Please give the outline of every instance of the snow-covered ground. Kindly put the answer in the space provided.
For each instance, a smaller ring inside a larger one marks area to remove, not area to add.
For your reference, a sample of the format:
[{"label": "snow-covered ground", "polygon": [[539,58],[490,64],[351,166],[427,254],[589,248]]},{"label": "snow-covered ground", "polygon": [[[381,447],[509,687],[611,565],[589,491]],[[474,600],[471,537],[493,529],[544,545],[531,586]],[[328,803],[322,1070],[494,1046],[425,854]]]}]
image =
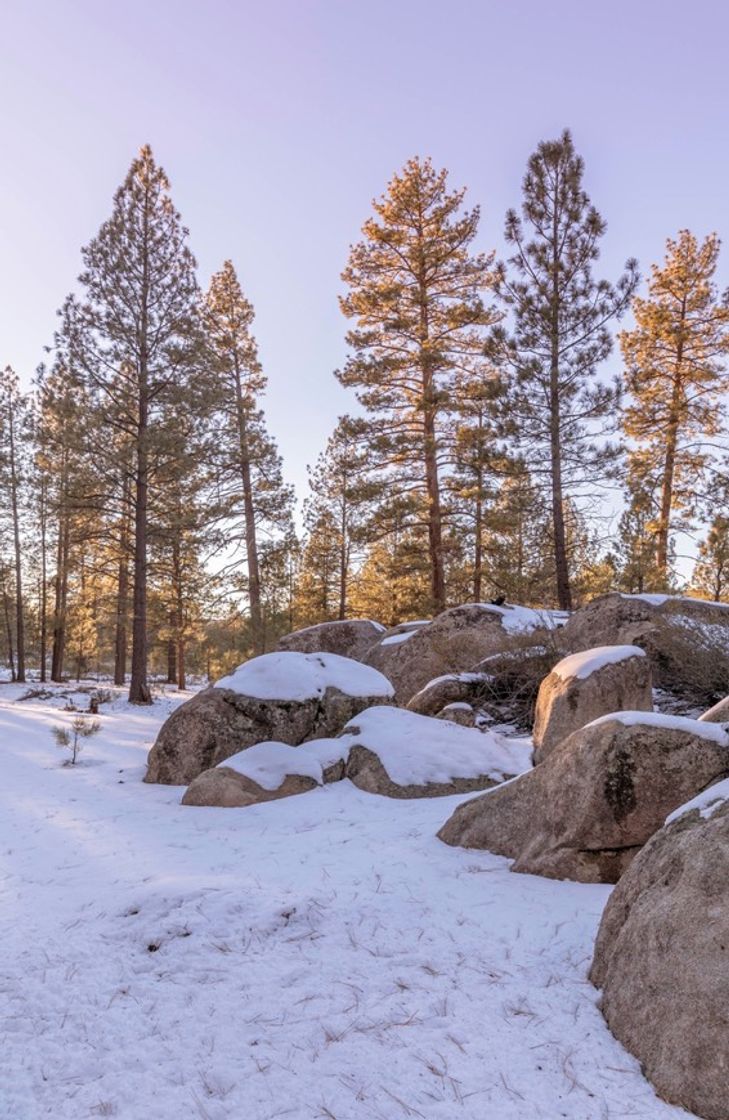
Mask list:
[{"label": "snow-covered ground", "polygon": [[367,794],[344,781],[297,797],[238,810],[181,807],[181,789],[142,784],[146,751],[176,699],[162,699],[150,710],[131,708],[121,698],[103,710],[101,734],[87,742],[79,767],[66,767],[48,729],[69,720],[60,700],[13,702],[23,689],[0,687],[0,1022],[0,1117],[4,1120],[115,1118],[122,1120],[423,1120],[624,1120],[675,1120],[688,1114],[658,1101],[635,1061],[611,1038],[596,1007],[597,995],[585,978],[607,889],[510,874],[506,859],[441,845],[434,833],[463,797],[397,802]]}]

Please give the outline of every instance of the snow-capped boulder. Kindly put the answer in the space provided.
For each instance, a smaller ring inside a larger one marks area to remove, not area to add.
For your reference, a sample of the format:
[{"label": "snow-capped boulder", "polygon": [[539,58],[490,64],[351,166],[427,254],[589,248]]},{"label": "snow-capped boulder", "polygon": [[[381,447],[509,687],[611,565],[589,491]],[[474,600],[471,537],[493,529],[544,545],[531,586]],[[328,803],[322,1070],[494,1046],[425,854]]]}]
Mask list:
[{"label": "snow-capped boulder", "polygon": [[725,697],[718,702],[702,714],[699,718],[701,721],[719,723],[729,723],[729,697]]},{"label": "snow-capped boulder", "polygon": [[686,698],[694,704],[726,694],[729,677],[729,605],[687,597],[656,594],[632,595],[612,593],[596,599],[573,613],[559,634],[560,647],[568,654],[601,645],[633,644],[644,648],[651,661],[655,683]]},{"label": "snow-capped boulder", "polygon": [[489,732],[485,733],[407,711],[388,707],[374,707],[362,712],[346,726],[341,738],[349,744],[346,775],[355,785],[366,791],[396,798],[433,797],[488,788],[524,770],[529,764],[529,749],[523,742],[506,740]]},{"label": "snow-capped boulder", "polygon": [[535,764],[543,761],[556,746],[573,732],[605,714],[623,710],[652,711],[652,679],[650,662],[643,650],[633,645],[599,647],[571,655],[558,662],[540,686],[537,700],[533,733]]},{"label": "snow-capped boulder", "polygon": [[430,716],[436,715],[448,705],[456,703],[465,703],[470,705],[480,697],[489,678],[485,673],[464,672],[453,674],[447,674],[430,681],[411,698],[406,705],[407,709],[418,714]]},{"label": "snow-capped boulder", "polygon": [[369,649],[380,640],[385,632],[385,627],[379,623],[366,619],[352,619],[354,620],[331,621],[311,626],[286,635],[279,640],[278,650],[305,653],[319,652],[329,652],[357,660],[361,660]]},{"label": "snow-capped boulder", "polygon": [[475,603],[452,608],[438,615],[432,622],[424,624],[409,624],[410,628],[387,633],[367,654],[364,660],[384,673],[394,685],[398,704],[404,705],[429,682],[441,676],[471,670],[475,664],[491,654],[508,649],[515,638],[549,629],[555,622],[548,613],[513,605],[500,606]]},{"label": "snow-capped boulder", "polygon": [[612,713],[571,734],[535,770],[458,807],[437,835],[450,845],[489,850],[516,860],[511,870],[585,882],[616,882],[648,839],[663,825],[667,814],[711,784],[729,776],[729,735],[719,725],[640,711]]},{"label": "snow-capped boulder", "polygon": [[613,1034],[638,1060],[660,1097],[708,1120],[729,1120],[729,783],[724,783],[724,797],[714,795],[713,803],[687,806],[650,839],[611,894],[599,928],[590,979],[602,991],[601,1010]]},{"label": "snow-capped boulder", "polygon": [[225,762],[205,771],[192,781],[182,799],[182,805],[228,807],[241,807],[302,793],[322,784],[323,779],[321,763],[313,756],[281,742],[264,742],[255,745],[228,758]]},{"label": "snow-capped boulder", "polygon": [[356,661],[327,653],[308,654],[283,651],[264,655],[246,662],[231,674],[177,708],[163,725],[149,754],[146,781],[173,784],[187,784],[200,774],[242,750],[261,742],[274,740],[295,746],[309,739],[336,735],[355,714],[374,703],[387,703],[392,699],[393,687],[379,672]]}]

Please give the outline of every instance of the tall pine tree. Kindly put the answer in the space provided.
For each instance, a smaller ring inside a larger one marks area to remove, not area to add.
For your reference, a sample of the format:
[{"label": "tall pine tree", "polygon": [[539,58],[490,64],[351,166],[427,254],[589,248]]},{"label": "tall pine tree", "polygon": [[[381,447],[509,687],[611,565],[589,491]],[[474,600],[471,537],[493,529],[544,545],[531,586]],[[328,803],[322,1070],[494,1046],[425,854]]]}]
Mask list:
[{"label": "tall pine tree", "polygon": [[264,607],[265,589],[262,585],[261,539],[285,536],[290,527],[293,494],[282,478],[280,460],[275,443],[267,431],[260,403],[266,384],[251,329],[254,316],[253,307],[244,295],[232,262],[226,261],[221,270],[212,277],[205,303],[205,325],[216,383],[217,430],[215,455],[222,514],[227,523],[226,541],[233,547],[244,546],[247,574],[246,584],[251,624],[252,645],[255,653],[262,653],[267,645]]},{"label": "tall pine tree", "polygon": [[492,285],[491,258],[471,250],[479,222],[479,210],[463,211],[464,190],[449,191],[446,170],[436,171],[429,160],[413,159],[392,179],[384,196],[373,202],[374,215],[363,226],[363,240],[353,247],[343,277],[349,291],[340,304],[346,317],[356,322],[346,337],[351,353],[343,370],[336,374],[343,385],[354,388],[369,420],[366,442],[371,461],[391,489],[417,494],[424,509],[429,555],[432,608],[439,612],[446,606],[446,575],[442,473],[448,435],[448,418],[454,407],[454,383],[458,373],[481,358],[484,329],[494,322],[494,313],[484,304],[484,292]]},{"label": "tall pine tree", "polygon": [[[164,458],[174,451],[165,439],[158,439],[166,418],[184,401],[190,379],[199,372],[201,355],[194,259],[186,243],[188,235],[170,198],[168,176],[155,162],[151,149],[146,145],[132,164],[124,182],[115,195],[112,215],[83,253],[85,269],[81,277],[82,298],[69,298],[64,309],[64,326],[74,365],[83,371],[89,391],[89,407],[95,410],[99,426],[109,426],[123,437],[124,461],[117,465],[120,480],[127,471],[127,451],[131,453],[132,480],[129,494],[133,532],[131,702],[149,703],[147,611],[150,490],[155,488]],[[118,450],[114,440],[104,456],[108,457]]]},{"label": "tall pine tree", "polygon": [[724,360],[729,352],[729,303],[719,299],[714,279],[720,246],[718,237],[712,234],[700,242],[686,229],[674,240],[668,239],[664,266],[653,266],[647,298],[634,299],[635,327],[621,335],[626,387],[631,398],[624,414],[624,430],[635,444],[630,457],[632,470],[651,480],[658,497],[653,529],[656,543],[655,565],[662,589],[668,586],[671,529],[689,527],[700,495],[702,479],[709,456],[707,441],[720,432],[723,416],[722,397],[728,385]]},{"label": "tall pine tree", "polygon": [[514,254],[498,268],[498,290],[513,319],[512,331],[496,328],[488,352],[510,381],[506,409],[518,447],[528,459],[531,474],[549,495],[552,520],[556,598],[562,610],[572,606],[566,519],[566,500],[587,488],[593,489],[605,475],[614,455],[601,437],[616,427],[617,387],[597,379],[598,368],[611,352],[610,322],[624,314],[638,281],[636,263],[630,260],[616,286],[592,276],[606,225],[583,188],[584,163],[575,150],[570,133],[566,130],[558,140],[541,142],[529,160],[524,180],[521,217],[512,209],[506,215],[505,237]]}]

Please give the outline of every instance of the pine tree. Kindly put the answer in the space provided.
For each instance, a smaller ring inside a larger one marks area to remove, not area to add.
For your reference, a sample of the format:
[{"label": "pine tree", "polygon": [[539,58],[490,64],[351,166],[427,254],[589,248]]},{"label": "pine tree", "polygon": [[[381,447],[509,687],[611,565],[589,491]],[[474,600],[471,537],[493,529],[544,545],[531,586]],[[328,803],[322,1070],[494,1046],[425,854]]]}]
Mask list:
[{"label": "pine tree", "polygon": [[535,485],[524,462],[516,459],[497,488],[485,518],[485,539],[484,543],[486,587],[491,595],[502,595],[509,601],[534,606],[548,605],[552,597],[553,581],[550,560],[552,545],[548,512],[542,493]]},{"label": "pine tree", "polygon": [[86,397],[81,380],[74,374],[67,361],[67,355],[61,345],[50,372],[43,367],[38,372],[37,384],[36,439],[36,463],[38,472],[47,479],[48,500],[50,589],[53,594],[53,606],[50,612],[52,647],[50,678],[57,683],[63,679],[67,642],[68,587],[71,570],[72,543],[81,535],[78,524],[82,508],[98,510],[90,495],[94,489],[89,476],[89,459],[83,442],[89,413]]},{"label": "pine tree", "polygon": [[23,586],[23,566],[21,532],[22,487],[28,458],[26,453],[30,437],[30,423],[29,402],[20,391],[18,377],[9,365],[0,374],[0,481],[10,521],[9,528],[12,545],[12,563],[14,574],[16,660],[16,679],[20,682],[25,682],[26,645],[25,640],[25,604]]},{"label": "pine tree", "polygon": [[668,239],[664,266],[653,266],[648,297],[633,300],[635,327],[621,335],[626,387],[632,398],[624,414],[624,431],[636,444],[631,456],[632,468],[651,480],[659,496],[654,528],[656,545],[655,563],[660,583],[665,589],[669,579],[669,543],[672,530],[690,528],[708,456],[706,441],[719,433],[723,415],[721,397],[727,386],[724,359],[729,350],[729,303],[719,301],[714,279],[720,244],[718,237],[712,234],[700,242],[686,229],[674,240]]},{"label": "pine tree", "polygon": [[295,610],[298,626],[307,626],[321,622],[335,620],[339,615],[338,605],[340,597],[342,552],[339,537],[339,529],[332,510],[316,506],[305,511],[306,535],[302,548],[301,563],[296,579]]},{"label": "pine tree", "polygon": [[610,323],[624,314],[638,281],[636,263],[630,260],[616,286],[593,277],[593,265],[599,256],[599,242],[607,227],[582,187],[584,163],[575,150],[570,133],[566,130],[558,140],[542,142],[529,160],[523,184],[522,217],[511,209],[506,216],[505,238],[514,251],[507,264],[498,266],[498,291],[513,316],[513,333],[496,328],[488,352],[510,382],[506,408],[516,443],[528,459],[531,473],[550,496],[557,600],[562,609],[572,608],[565,517],[565,499],[597,485],[614,460],[614,450],[600,438],[614,427],[618,398],[617,387],[598,380],[596,373],[611,351]]},{"label": "pine tree", "polygon": [[266,384],[251,328],[254,316],[253,307],[243,294],[233,264],[227,260],[220,271],[212,277],[205,305],[205,324],[213,371],[216,377],[218,428],[216,435],[218,480],[223,515],[228,524],[227,541],[229,545],[244,544],[247,573],[247,595],[250,613],[253,651],[262,654],[266,645],[260,553],[262,536],[285,535],[290,523],[293,494],[282,478],[280,460],[275,444],[267,431],[260,403]]},{"label": "pine tree", "polygon": [[661,584],[656,565],[655,519],[656,505],[655,492],[649,479],[645,477],[638,468],[638,464],[634,460],[629,463],[627,505],[620,517],[617,533],[611,552],[616,575],[616,585],[622,592],[639,594],[658,590]]},{"label": "pine tree", "polygon": [[365,222],[362,241],[353,247],[343,277],[349,291],[341,301],[343,313],[357,324],[346,336],[352,352],[338,378],[343,385],[354,388],[369,420],[366,443],[372,464],[378,468],[384,483],[420,495],[425,507],[431,587],[432,607],[439,612],[446,605],[446,578],[443,529],[442,474],[448,415],[453,411],[454,376],[481,358],[484,329],[495,321],[493,313],[484,305],[483,294],[492,283],[491,258],[470,249],[478,228],[479,210],[463,211],[464,190],[448,191],[446,170],[436,171],[429,160],[414,158],[392,179],[384,196],[372,203],[376,215]]},{"label": "pine tree", "polygon": [[[126,179],[115,195],[112,215],[83,253],[85,269],[81,277],[82,299],[69,298],[64,309],[64,334],[68,337],[72,364],[83,372],[89,391],[89,407],[95,410],[98,429],[120,433],[125,460],[118,465],[119,489],[127,468],[127,453],[131,455],[132,482],[129,495],[133,526],[132,659],[129,697],[132,702],[148,703],[147,586],[149,508],[160,467],[160,455],[170,451],[166,443],[162,451],[157,438],[166,417],[183,403],[190,381],[198,371],[201,354],[194,258],[186,245],[187,233],[170,199],[168,178],[146,145],[132,164]],[[113,443],[99,454],[109,463],[118,447]]]},{"label": "pine tree", "polygon": [[496,496],[499,484],[510,467],[504,444],[499,440],[499,429],[495,414],[495,400],[500,387],[498,381],[483,368],[457,378],[455,397],[457,411],[453,421],[453,453],[452,473],[447,482],[454,511],[454,541],[450,547],[453,552],[458,545],[465,554],[463,558],[469,586],[463,592],[477,602],[481,601],[489,564],[484,552],[489,509]]},{"label": "pine tree", "polygon": [[[345,619],[349,614],[349,593],[354,566],[367,535],[368,523],[379,487],[370,477],[367,453],[359,437],[360,424],[345,416],[340,418],[323,452],[313,469],[309,469],[309,494],[304,507],[304,521],[306,530],[299,581],[299,594],[320,584],[319,601],[326,602],[327,618]],[[328,586],[333,570],[336,584],[333,596]],[[313,604],[307,609],[310,622],[323,620],[310,615]]]},{"label": "pine tree", "polygon": [[694,567],[691,585],[693,590],[707,595],[714,601],[729,601],[729,515],[719,514],[714,518],[704,541],[701,542],[696,563]]}]

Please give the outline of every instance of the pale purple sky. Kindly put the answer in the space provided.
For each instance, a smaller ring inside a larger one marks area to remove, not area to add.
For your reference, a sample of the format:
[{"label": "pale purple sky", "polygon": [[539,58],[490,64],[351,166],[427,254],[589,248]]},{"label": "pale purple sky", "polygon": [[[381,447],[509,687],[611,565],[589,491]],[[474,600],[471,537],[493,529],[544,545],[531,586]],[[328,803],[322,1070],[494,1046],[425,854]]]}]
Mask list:
[{"label": "pale purple sky", "polygon": [[[287,476],[303,490],[304,468],[321,450],[337,415],[352,404],[331,373],[343,361],[345,322],[338,309],[339,275],[373,198],[411,154],[431,155],[482,209],[481,247],[501,249],[504,211],[519,201],[524,164],[537,142],[569,126],[586,161],[586,186],[609,225],[602,268],[614,278],[626,257],[637,255],[644,273],[679,227],[727,234],[729,198],[729,70],[725,62],[729,19],[720,0],[678,3],[674,0],[502,0],[371,0],[270,0],[266,3],[180,0],[0,0],[4,113],[0,119],[0,364],[12,363],[28,381],[53,333],[56,310],[81,269],[79,251],[109,213],[112,195],[141,143],[149,142],[171,178],[174,198],[189,229],[203,282],[229,256],[257,312],[256,332],[269,382],[268,420],[284,454]],[[729,283],[729,245],[720,278]]]}]

